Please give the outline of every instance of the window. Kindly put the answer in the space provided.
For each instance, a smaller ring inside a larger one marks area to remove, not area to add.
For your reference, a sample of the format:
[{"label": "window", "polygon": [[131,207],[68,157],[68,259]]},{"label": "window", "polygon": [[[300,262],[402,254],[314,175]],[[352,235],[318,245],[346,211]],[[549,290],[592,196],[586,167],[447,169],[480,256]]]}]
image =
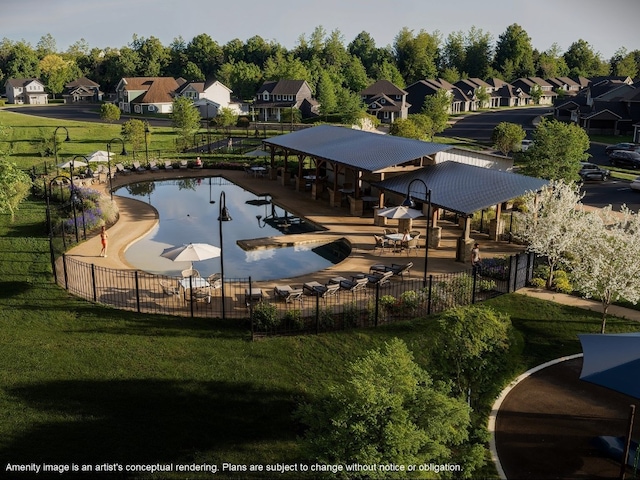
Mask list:
[{"label": "window", "polygon": [[401,95],[395,95],[395,99],[397,100],[401,100]]},{"label": "window", "polygon": [[289,97],[288,99],[292,101],[293,99],[294,101],[294,95],[290,95],[287,97]]},{"label": "window", "polygon": [[148,108],[149,111],[151,112],[155,111],[156,107],[153,105],[149,105]]},{"label": "window", "polygon": [[390,112],[387,111],[383,112],[383,117],[386,119],[390,118],[389,117],[389,113]]},{"label": "window", "polygon": [[380,101],[381,104],[385,104],[386,102],[386,101],[383,97]]},{"label": "window", "polygon": [[278,101],[281,100],[281,95],[277,95],[277,99]]},{"label": "window", "polygon": [[263,95],[263,99],[267,101],[268,99],[269,101],[269,95],[266,91]]},{"label": "window", "polygon": [[141,113],[141,109],[140,105],[135,105],[134,108],[134,112],[137,113]]}]

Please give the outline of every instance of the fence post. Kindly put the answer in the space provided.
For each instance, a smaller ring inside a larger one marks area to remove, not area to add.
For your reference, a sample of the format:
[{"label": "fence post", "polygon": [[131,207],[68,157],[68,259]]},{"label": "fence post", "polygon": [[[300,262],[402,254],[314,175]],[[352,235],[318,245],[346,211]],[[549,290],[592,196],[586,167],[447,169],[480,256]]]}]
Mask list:
[{"label": "fence post", "polygon": [[513,281],[513,287],[512,291],[516,291],[517,289],[518,282],[520,270],[521,256],[521,254],[517,254],[515,260],[515,273]]},{"label": "fence post", "polygon": [[138,270],[134,271],[135,284],[136,300],[137,312],[140,313],[140,300],[139,283],[139,279]]},{"label": "fence post", "polygon": [[375,307],[374,322],[374,326],[378,327],[379,309],[379,287],[380,287],[379,283],[376,283]]},{"label": "fence post", "polygon": [[95,268],[95,264],[92,263],[91,266],[92,287],[93,293],[93,301],[97,303],[97,290],[96,283]]},{"label": "fence post", "polygon": [[427,311],[427,315],[431,315],[432,297],[432,292],[433,274],[430,274],[429,277],[428,298]]},{"label": "fence post", "polygon": [[64,284],[65,290],[69,291],[68,290],[69,288],[68,285],[68,276],[66,258],[66,253],[63,253],[62,255],[64,279],[65,285]]},{"label": "fence post", "polygon": [[316,296],[315,294],[316,300],[316,334],[319,334],[319,318],[320,314],[319,309],[319,295],[316,291]]},{"label": "fence post", "polygon": [[473,279],[472,294],[471,303],[474,304],[476,303],[476,290],[477,286],[478,268],[479,267],[475,266],[473,268]]},{"label": "fence post", "polygon": [[[251,332],[251,337],[253,341],[254,339],[255,331],[254,322],[254,318],[252,314],[253,310],[252,306],[252,302],[250,302],[249,311],[250,318]],[[252,292],[252,280],[250,275],[249,280],[249,292]]]},{"label": "fence post", "polygon": [[[193,296],[193,285],[192,278],[193,278],[190,274],[189,279],[189,286],[190,306],[190,314],[192,319],[194,316],[194,308],[193,303],[194,305]],[[224,280],[225,279],[221,280],[224,281]]]},{"label": "fence post", "polygon": [[515,282],[516,270],[514,263],[515,263],[516,255],[513,255],[509,257],[509,267],[507,287],[507,293],[512,293],[513,291],[512,286]]},{"label": "fence post", "polygon": [[529,252],[527,253],[528,257],[528,264],[526,281],[528,285],[529,284],[533,278],[536,257],[534,252]]}]

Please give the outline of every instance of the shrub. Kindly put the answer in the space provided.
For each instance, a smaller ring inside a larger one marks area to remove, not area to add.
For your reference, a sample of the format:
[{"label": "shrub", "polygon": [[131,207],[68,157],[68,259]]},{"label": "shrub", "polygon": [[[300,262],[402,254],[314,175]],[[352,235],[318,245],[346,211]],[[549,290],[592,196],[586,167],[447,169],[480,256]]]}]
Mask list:
[{"label": "shrub", "polygon": [[574,289],[570,281],[568,274],[564,270],[559,270],[555,272],[553,283],[553,289],[558,292],[567,294],[572,293]]},{"label": "shrub", "polygon": [[301,310],[297,309],[291,309],[286,311],[283,320],[286,325],[291,328],[300,330],[304,329],[305,324],[303,319]]},{"label": "shrub", "polygon": [[251,317],[257,329],[267,330],[272,329],[280,325],[281,320],[278,316],[276,306],[270,303],[264,302],[259,302],[254,306]]},{"label": "shrub", "polygon": [[345,328],[351,328],[357,326],[360,314],[359,310],[355,302],[350,303],[345,305],[343,309],[343,323]]},{"label": "shrub", "polygon": [[530,282],[531,287],[535,288],[544,289],[546,288],[546,280],[542,278],[538,277],[534,277]]},{"label": "shrub", "polygon": [[487,277],[493,278],[501,280],[508,280],[509,274],[509,257],[493,257],[495,258],[482,259],[482,265],[481,272],[482,276]]},{"label": "shrub", "polygon": [[333,313],[333,309],[331,307],[327,307],[319,310],[319,316],[320,328],[326,330],[333,329],[335,325],[335,321]]}]

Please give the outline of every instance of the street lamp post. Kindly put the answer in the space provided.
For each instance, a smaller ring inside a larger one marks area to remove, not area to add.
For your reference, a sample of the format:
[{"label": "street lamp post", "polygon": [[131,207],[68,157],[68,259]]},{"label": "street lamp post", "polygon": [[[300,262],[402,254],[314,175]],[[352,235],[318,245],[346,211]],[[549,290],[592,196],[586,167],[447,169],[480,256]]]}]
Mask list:
[{"label": "street lamp post", "polygon": [[107,153],[108,169],[109,187],[111,199],[112,201],[113,197],[112,174],[110,161],[111,145],[113,142],[118,141],[122,143],[122,150],[121,155],[126,156],[127,154],[125,147],[125,144],[123,139],[119,137],[112,138],[107,144]]},{"label": "street lamp post", "polygon": [[70,200],[72,205],[72,209],[73,213],[76,242],[79,242],[79,238],[77,220],[76,204],[78,201],[79,196],[75,189],[74,180],[73,182],[74,172],[74,166],[76,158],[83,158],[88,165],[89,161],[87,157],[83,155],[77,155],[72,158],[70,165],[70,177],[71,185]]},{"label": "street lamp post", "polygon": [[63,126],[58,126],[54,131],[54,136],[53,134],[54,142],[54,154],[56,166],[57,166],[58,162],[57,147],[57,135],[56,137],[57,132],[60,128],[64,129],[66,133],[66,137],[65,142],[69,142],[70,140],[69,133],[67,128]]},{"label": "street lamp post", "polygon": [[232,219],[226,206],[226,199],[225,192],[221,191],[219,203],[219,215],[218,219],[219,223],[219,231],[220,249],[221,277],[222,315],[222,319],[225,320],[225,288],[223,252],[223,238],[222,221],[231,221]]},{"label": "street lamp post", "polygon": [[207,100],[206,104],[206,108],[207,136],[207,153],[211,154],[211,145],[210,128],[209,107],[209,103]]},{"label": "street lamp post", "polygon": [[[50,251],[50,258],[54,280],[57,276],[55,258],[55,251],[53,241],[53,230],[51,214],[51,204],[52,190],[54,182],[60,184],[60,199],[63,200],[62,187],[62,183],[57,180],[70,181],[70,179],[63,175],[58,175],[49,181],[48,192],[45,183],[46,201],[46,215],[48,232]],[[64,233],[64,222],[62,225],[62,237],[66,250],[66,243]]]},{"label": "street lamp post", "polygon": [[426,287],[427,283],[428,259],[431,224],[431,191],[423,180],[417,177],[410,182],[407,188],[407,195],[402,205],[409,207],[414,207],[415,203],[411,196],[411,187],[413,183],[418,182],[423,183],[425,190],[425,200],[428,206],[427,211],[426,233],[425,240],[425,256],[423,278],[423,287]]}]

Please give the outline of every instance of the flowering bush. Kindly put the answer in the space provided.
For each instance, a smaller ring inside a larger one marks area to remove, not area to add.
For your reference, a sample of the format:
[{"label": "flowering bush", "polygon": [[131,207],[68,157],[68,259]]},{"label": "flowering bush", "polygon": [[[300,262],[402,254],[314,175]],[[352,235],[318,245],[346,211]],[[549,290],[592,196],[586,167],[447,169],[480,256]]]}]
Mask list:
[{"label": "flowering bush", "polygon": [[483,277],[487,277],[494,278],[500,280],[508,280],[509,276],[509,257],[495,257],[482,260],[481,273]]}]

